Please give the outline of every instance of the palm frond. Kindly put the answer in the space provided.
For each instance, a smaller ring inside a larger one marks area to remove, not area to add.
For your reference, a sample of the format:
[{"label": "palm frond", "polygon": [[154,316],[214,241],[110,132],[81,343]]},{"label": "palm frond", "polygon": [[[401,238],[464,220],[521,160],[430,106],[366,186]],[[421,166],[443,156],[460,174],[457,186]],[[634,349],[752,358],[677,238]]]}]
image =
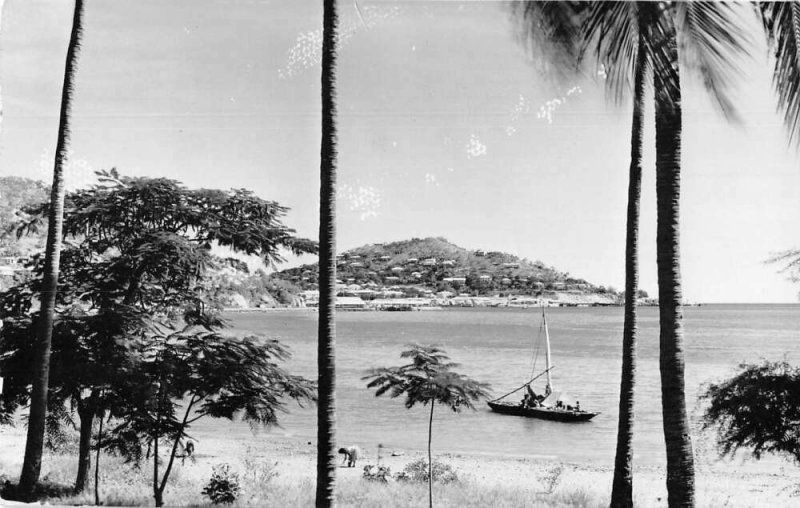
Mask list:
[{"label": "palm frond", "polygon": [[587,11],[588,4],[584,2],[538,1],[517,0],[511,3],[511,17],[516,29],[515,36],[535,64],[547,75],[563,79],[579,68],[581,52],[581,26]]},{"label": "palm frond", "polygon": [[759,6],[767,40],[775,55],[775,65],[773,75],[773,85],[778,95],[779,108],[784,112],[784,121],[789,132],[790,141],[798,142],[800,133],[800,6],[795,2],[760,2]]},{"label": "palm frond", "polygon": [[637,2],[601,1],[590,4],[582,33],[583,44],[582,53],[589,51],[594,53],[597,65],[605,71],[605,77],[607,95],[616,103],[621,103],[627,90],[632,87],[632,78],[635,72],[634,68],[637,57],[640,33],[639,24],[640,6]]},{"label": "palm frond", "polygon": [[742,69],[739,63],[742,57],[748,56],[752,51],[753,41],[742,28],[744,20],[740,6],[728,2],[696,1],[692,2],[678,2],[675,7],[679,48],[683,65],[698,72],[716,105],[728,120],[740,121],[731,93],[732,86],[742,74]]}]

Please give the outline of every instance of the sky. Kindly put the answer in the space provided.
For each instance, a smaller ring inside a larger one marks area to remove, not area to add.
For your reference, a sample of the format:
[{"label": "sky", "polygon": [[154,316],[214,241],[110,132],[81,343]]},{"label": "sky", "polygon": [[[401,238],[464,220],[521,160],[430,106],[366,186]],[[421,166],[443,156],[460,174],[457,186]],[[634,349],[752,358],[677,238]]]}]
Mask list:
[{"label": "sky", "polygon": [[[624,250],[631,111],[629,100],[618,106],[606,101],[602,76],[592,71],[558,81],[518,42],[508,5],[497,1],[340,1],[341,46],[338,63],[339,151],[338,250],[414,237],[441,236],[465,248],[499,250],[544,263],[599,285],[624,288]],[[190,187],[247,188],[291,208],[284,221],[302,237],[318,236],[321,2],[310,0],[139,0],[135,2],[87,1],[85,35],[77,73],[69,183],[73,187],[90,183],[93,170],[115,167],[125,175],[173,177]],[[800,246],[800,168],[797,149],[789,145],[771,88],[771,69],[763,43],[755,43],[752,59],[743,61],[736,101],[743,121],[733,126],[714,110],[698,79],[684,79],[681,224],[682,271],[685,300],[692,302],[797,302],[799,287],[766,261],[773,253]],[[51,179],[65,57],[73,4],[58,0],[5,0],[0,31],[0,78],[3,118],[0,128],[0,174]],[[647,105],[640,250],[640,287],[656,295],[654,131],[651,103]],[[756,23],[749,24],[754,40],[759,40]]]}]

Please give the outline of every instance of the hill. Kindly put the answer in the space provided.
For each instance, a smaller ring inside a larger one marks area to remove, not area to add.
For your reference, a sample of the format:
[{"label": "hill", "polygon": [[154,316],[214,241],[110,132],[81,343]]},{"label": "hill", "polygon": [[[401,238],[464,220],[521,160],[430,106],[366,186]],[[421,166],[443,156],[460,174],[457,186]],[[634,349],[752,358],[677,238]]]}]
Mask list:
[{"label": "hill", "polygon": [[[467,294],[471,296],[502,295],[533,295],[543,292],[583,295],[589,294],[606,295],[609,304],[619,296],[613,290],[591,284],[583,279],[573,277],[539,261],[532,261],[499,251],[468,250],[441,238],[414,239],[382,244],[371,244],[349,250],[337,256],[337,278],[344,285],[356,285],[366,287],[395,287],[408,296],[417,296],[421,293],[438,293]],[[317,263],[277,272],[274,276],[292,282],[305,290],[317,290],[318,278]]]}]

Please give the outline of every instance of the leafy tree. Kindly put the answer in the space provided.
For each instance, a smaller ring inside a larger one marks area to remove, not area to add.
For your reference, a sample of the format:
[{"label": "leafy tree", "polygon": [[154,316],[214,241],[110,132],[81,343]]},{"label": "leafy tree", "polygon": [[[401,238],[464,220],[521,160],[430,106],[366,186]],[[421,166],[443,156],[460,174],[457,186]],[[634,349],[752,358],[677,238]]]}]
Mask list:
[{"label": "leafy tree", "polygon": [[318,362],[318,388],[319,392],[318,411],[317,473],[315,499],[316,507],[334,506],[337,459],[335,443],[335,341],[336,231],[335,225],[336,211],[337,146],[336,63],[338,39],[338,9],[336,0],[323,0],[323,30],[321,72],[321,96],[322,130],[320,156],[319,273]]},{"label": "leafy tree", "polygon": [[[154,323],[154,334],[135,341],[133,348],[138,361],[126,382],[118,391],[122,404],[114,410],[114,415],[121,423],[109,431],[109,437],[100,444],[139,464],[146,448],[153,448],[153,493],[156,506],[163,506],[163,496],[180,443],[187,438],[191,424],[205,417],[233,419],[238,412],[253,425],[270,425],[276,423],[278,412],[285,410],[285,397],[301,402],[315,400],[314,385],[304,378],[289,374],[278,365],[290,357],[288,350],[276,340],[266,340],[252,335],[241,339],[226,336],[202,326],[188,325],[178,328],[172,323]],[[161,454],[159,450],[162,441],[169,446],[165,471],[160,474]]]},{"label": "leafy tree", "polygon": [[[160,178],[129,178],[113,170],[99,173],[100,185],[70,193],[66,201],[64,231],[70,241],[63,254],[61,285],[57,302],[65,333],[56,335],[59,361],[81,368],[80,373],[92,372],[93,376],[69,374],[68,369],[57,369],[66,373],[52,382],[52,393],[58,394],[78,409],[82,435],[89,436],[96,412],[104,410],[98,403],[114,397],[100,398],[97,392],[120,381],[119,370],[130,362],[125,344],[126,338],[137,334],[151,316],[204,324],[217,330],[223,323],[208,313],[216,305],[204,287],[208,269],[217,263],[209,252],[213,242],[247,254],[256,254],[269,263],[279,263],[281,247],[297,252],[313,251],[316,247],[311,241],[294,238],[292,230],[280,223],[286,208],[245,191],[191,190],[172,180]],[[35,293],[40,290],[38,278],[0,294],[0,304],[6,315],[16,316],[0,333],[2,350],[8,353],[19,347],[19,360],[28,352],[13,336],[24,336],[32,325],[31,313]],[[26,401],[24,370],[16,378],[22,388],[3,396],[2,411],[7,413]],[[18,227],[20,233],[35,231],[49,210],[49,203],[24,210],[30,219]],[[82,438],[76,490],[83,489],[89,465],[88,441]],[[31,364],[5,361],[3,369]],[[35,261],[35,270],[41,271],[41,259]],[[107,327],[117,324],[116,332]]]},{"label": "leafy tree", "polygon": [[418,345],[410,345],[410,349],[401,353],[401,358],[409,358],[411,363],[398,367],[380,368],[371,370],[364,380],[372,380],[368,383],[367,388],[376,388],[376,397],[388,393],[393,398],[406,395],[405,405],[408,410],[418,403],[424,406],[430,404],[430,411],[428,435],[428,464],[429,504],[432,508],[432,461],[431,448],[434,407],[438,402],[456,412],[460,412],[463,407],[475,410],[473,402],[487,395],[489,386],[452,371],[459,364],[450,362],[444,350],[436,346]]},{"label": "leafy tree", "polygon": [[64,167],[67,159],[71,132],[71,110],[77,70],[77,63],[83,29],[83,0],[75,0],[72,27],[67,52],[61,101],[58,135],[48,218],[48,231],[45,252],[45,263],[41,302],[41,312],[38,318],[36,334],[36,348],[31,366],[33,374],[25,454],[18,488],[23,498],[31,498],[39,480],[46,422],[51,343],[59,275],[59,261],[61,250],[65,190]]},{"label": "leafy tree", "polygon": [[740,364],[740,370],[734,377],[718,384],[711,384],[701,396],[710,402],[703,415],[703,428],[718,427],[717,442],[723,455],[733,454],[741,448],[750,449],[756,458],[761,458],[763,453],[786,454],[800,464],[800,369],[792,366],[785,361],[777,362],[766,361],[761,364]]}]

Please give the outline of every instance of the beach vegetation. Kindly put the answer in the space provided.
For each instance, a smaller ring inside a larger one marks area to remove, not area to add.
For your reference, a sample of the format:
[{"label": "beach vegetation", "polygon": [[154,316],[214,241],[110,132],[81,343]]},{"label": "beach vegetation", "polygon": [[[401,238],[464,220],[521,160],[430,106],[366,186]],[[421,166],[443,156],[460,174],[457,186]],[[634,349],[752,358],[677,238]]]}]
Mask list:
[{"label": "beach vegetation", "polygon": [[[161,178],[129,178],[114,170],[98,172],[99,184],[67,194],[64,218],[64,234],[67,239],[60,261],[60,284],[56,302],[58,314],[53,330],[49,404],[51,411],[68,416],[77,411],[80,432],[76,491],[82,490],[87,482],[92,428],[95,418],[106,413],[113,417],[127,410],[125,395],[131,393],[126,384],[142,359],[142,343],[161,344],[164,327],[192,327],[203,330],[231,347],[233,343],[216,333],[227,325],[215,314],[219,306],[211,290],[207,271],[219,261],[210,253],[213,244],[261,257],[266,263],[280,263],[282,249],[298,253],[316,251],[315,243],[298,238],[280,221],[287,209],[243,190],[225,191],[187,189],[178,182]],[[34,277],[0,294],[5,326],[0,332],[1,365],[7,384],[0,400],[0,413],[7,423],[17,409],[29,403],[33,349],[28,338],[36,327],[44,264],[40,255],[31,260]],[[16,229],[18,235],[37,231],[50,209],[49,202],[25,208]]]},{"label": "beach vegetation", "polygon": [[211,478],[203,489],[202,494],[207,497],[215,504],[233,504],[239,496],[241,488],[238,474],[232,471],[230,463],[223,463],[214,466]]},{"label": "beach vegetation", "polygon": [[363,379],[369,381],[366,387],[375,389],[376,397],[387,393],[393,398],[405,395],[405,405],[408,410],[417,404],[430,405],[430,411],[428,431],[428,461],[427,478],[429,486],[429,506],[433,506],[432,486],[433,482],[433,462],[431,452],[432,430],[435,404],[441,404],[455,412],[459,412],[464,408],[475,409],[474,402],[488,394],[489,385],[452,371],[459,365],[449,361],[449,356],[439,346],[412,344],[409,349],[401,353],[401,358],[410,358],[410,363],[396,367],[372,369]]},{"label": "beach vegetation", "polygon": [[800,464],[800,369],[784,361],[773,362],[765,361],[759,364],[742,364],[735,376],[722,382],[708,385],[702,395],[709,403],[703,415],[703,428],[717,428],[717,446],[723,455],[732,455],[741,449],[749,450],[757,460],[765,453],[785,455]]},{"label": "beach vegetation", "polygon": [[403,470],[396,475],[396,480],[424,483],[431,479],[435,482],[446,484],[459,481],[457,473],[450,464],[437,460],[433,460],[432,464],[429,464],[423,457],[406,465]]}]

